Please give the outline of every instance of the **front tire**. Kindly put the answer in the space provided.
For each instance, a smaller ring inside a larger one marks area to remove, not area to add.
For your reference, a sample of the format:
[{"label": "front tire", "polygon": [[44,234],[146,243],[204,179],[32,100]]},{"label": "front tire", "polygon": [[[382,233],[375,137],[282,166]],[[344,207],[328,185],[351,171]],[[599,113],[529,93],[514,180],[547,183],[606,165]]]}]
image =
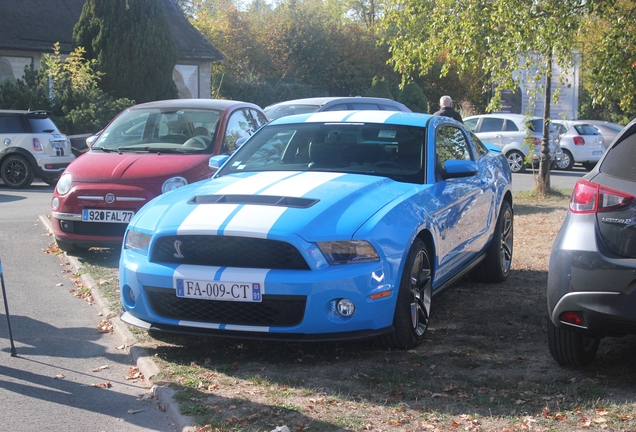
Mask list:
[{"label": "front tire", "polygon": [[508,201],[503,201],[502,206],[496,224],[491,243],[488,247],[485,258],[475,269],[471,275],[474,280],[482,282],[497,283],[505,281],[509,274],[511,267],[513,252],[514,233],[513,222],[514,217],[512,207]]},{"label": "front tire", "polygon": [[590,337],[568,329],[555,326],[552,321],[548,317],[548,342],[551,355],[560,365],[578,367],[585,366],[591,363],[595,358],[600,342],[600,338]]},{"label": "front tire", "polygon": [[432,276],[430,255],[424,242],[420,239],[416,239],[410,249],[400,282],[393,324],[394,328],[393,332],[381,337],[380,342],[384,347],[396,349],[410,349],[418,346],[422,343],[426,331],[429,325],[432,297]]},{"label": "front tire", "polygon": [[557,168],[568,171],[572,169],[574,165],[574,160],[573,156],[569,150],[563,149],[563,154],[561,159],[557,163]]},{"label": "front tire", "polygon": [[30,186],[34,179],[34,172],[32,166],[23,156],[17,155],[11,155],[5,159],[0,168],[0,177],[7,187],[16,189],[23,188]]},{"label": "front tire", "polygon": [[524,155],[520,152],[516,150],[512,150],[506,154],[506,158],[508,162],[510,168],[513,173],[520,173],[524,172],[526,168],[525,165],[525,159]]},{"label": "front tire", "polygon": [[88,248],[79,246],[74,243],[69,242],[61,240],[56,240],[58,247],[63,251],[69,253],[74,253],[88,250]]}]

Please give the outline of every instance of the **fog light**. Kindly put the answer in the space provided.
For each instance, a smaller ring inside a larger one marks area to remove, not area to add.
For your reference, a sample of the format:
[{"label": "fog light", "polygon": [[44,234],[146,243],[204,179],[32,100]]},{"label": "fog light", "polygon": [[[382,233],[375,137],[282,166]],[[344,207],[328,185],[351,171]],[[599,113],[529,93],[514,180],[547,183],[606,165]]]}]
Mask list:
[{"label": "fog light", "polygon": [[132,307],[134,307],[136,302],[136,297],[133,291],[130,286],[126,285],[125,285],[122,292],[123,294],[123,299],[127,306]]},{"label": "fog light", "polygon": [[355,311],[355,307],[353,303],[353,302],[347,299],[342,299],[337,302],[337,303],[336,307],[339,314],[344,317],[349,317],[353,315]]}]

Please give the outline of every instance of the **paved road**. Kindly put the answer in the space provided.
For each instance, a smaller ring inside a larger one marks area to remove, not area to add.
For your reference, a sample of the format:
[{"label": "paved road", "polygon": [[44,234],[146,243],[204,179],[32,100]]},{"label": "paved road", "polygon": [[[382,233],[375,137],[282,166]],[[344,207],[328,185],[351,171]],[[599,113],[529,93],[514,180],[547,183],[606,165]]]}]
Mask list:
[{"label": "paved road", "polygon": [[[565,171],[553,170],[550,174],[550,182],[551,188],[571,192],[577,180],[587,173],[587,171],[577,166],[570,171]],[[517,174],[513,174],[513,192],[533,190],[534,185],[534,177],[532,171],[526,171],[528,172]]]},{"label": "paved road", "polygon": [[[121,342],[113,334],[100,334],[96,329],[100,321],[99,308],[71,295],[72,282],[64,274],[68,268],[60,257],[43,252],[53,241],[37,216],[47,214],[52,188],[40,182],[25,190],[9,190],[0,181],[0,254],[17,357],[11,357],[4,301],[0,309],[0,430],[49,431],[175,431],[174,426],[166,413],[158,409],[158,402],[141,400],[142,395],[148,393],[147,382],[134,382],[126,379],[130,367],[135,365],[130,354],[117,348]],[[111,388],[98,387],[110,382]],[[95,373],[102,366],[109,367]]]}]

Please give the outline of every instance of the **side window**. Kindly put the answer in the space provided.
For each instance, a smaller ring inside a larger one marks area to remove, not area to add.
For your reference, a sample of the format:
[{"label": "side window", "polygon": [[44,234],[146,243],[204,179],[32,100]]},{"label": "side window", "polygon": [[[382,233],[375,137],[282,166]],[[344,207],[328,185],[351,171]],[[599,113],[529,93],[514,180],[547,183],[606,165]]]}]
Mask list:
[{"label": "side window", "polygon": [[361,103],[352,103],[351,105],[354,110],[378,110],[380,109],[378,105],[377,104]]},{"label": "side window", "polygon": [[19,116],[10,115],[8,116],[0,116],[0,133],[21,133],[25,132],[24,124]]},{"label": "side window", "polygon": [[482,123],[480,129],[480,133],[487,132],[495,132],[503,130],[504,123],[504,119],[500,118],[483,118]]},{"label": "side window", "polygon": [[464,135],[459,128],[448,126],[443,126],[438,128],[436,136],[436,153],[442,166],[448,159],[463,160],[471,160],[471,157],[468,143]]},{"label": "side window", "polygon": [[323,111],[332,111],[345,110],[349,110],[348,106],[349,105],[345,103],[341,103],[339,104],[335,104],[324,109]]},{"label": "side window", "polygon": [[254,110],[250,110],[250,115],[254,118],[257,125],[256,129],[257,129],[269,122],[267,118],[262,112]]},{"label": "side window", "polygon": [[519,129],[515,123],[511,120],[506,120],[505,130],[508,131],[519,131]]},{"label": "side window", "polygon": [[223,143],[222,152],[225,153],[236,150],[236,142],[240,139],[249,137],[259,128],[261,124],[258,117],[254,115],[255,113],[249,110],[239,109],[232,113],[229,119]]}]

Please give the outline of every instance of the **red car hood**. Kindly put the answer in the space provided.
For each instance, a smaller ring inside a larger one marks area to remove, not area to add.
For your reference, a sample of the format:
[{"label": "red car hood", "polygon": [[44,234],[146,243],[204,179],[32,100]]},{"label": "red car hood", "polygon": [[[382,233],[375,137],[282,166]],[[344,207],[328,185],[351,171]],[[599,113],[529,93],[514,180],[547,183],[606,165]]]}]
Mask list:
[{"label": "red car hood", "polygon": [[207,154],[186,155],[174,154],[145,154],[125,153],[121,154],[115,153],[104,154],[95,152],[89,152],[74,160],[65,171],[72,174],[74,182],[115,183],[153,183],[162,182],[173,176],[181,176],[187,179],[189,183],[209,177],[211,173],[208,163],[211,155]]}]

